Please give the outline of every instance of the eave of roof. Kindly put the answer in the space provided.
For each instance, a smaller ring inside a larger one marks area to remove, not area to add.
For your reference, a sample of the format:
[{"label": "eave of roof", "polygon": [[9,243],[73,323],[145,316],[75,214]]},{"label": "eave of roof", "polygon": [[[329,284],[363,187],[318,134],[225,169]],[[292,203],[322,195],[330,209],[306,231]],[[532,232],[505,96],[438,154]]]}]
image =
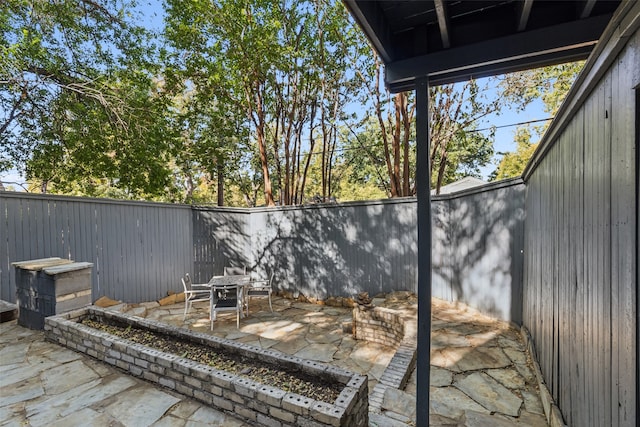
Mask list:
[{"label": "eave of roof", "polygon": [[[437,0],[416,2],[386,1],[344,0],[345,4],[363,30],[386,65],[386,85],[393,92],[414,89],[417,79],[428,78],[431,85],[442,84],[584,59],[588,57],[611,18],[620,1],[587,0],[546,2],[541,0],[511,1],[449,1]],[[503,28],[496,29],[496,23],[504,22]]]}]

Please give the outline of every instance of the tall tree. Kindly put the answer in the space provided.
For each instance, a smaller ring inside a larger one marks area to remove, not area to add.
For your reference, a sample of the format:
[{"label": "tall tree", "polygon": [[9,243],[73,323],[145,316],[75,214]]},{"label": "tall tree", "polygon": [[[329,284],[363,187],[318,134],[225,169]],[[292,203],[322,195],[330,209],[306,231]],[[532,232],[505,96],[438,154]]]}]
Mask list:
[{"label": "tall tree", "polygon": [[0,151],[6,167],[16,167],[26,174],[27,178],[40,180],[42,191],[50,190],[50,184],[58,188],[82,187],[89,194],[103,186],[119,188],[124,197],[152,196],[163,194],[170,178],[166,165],[166,129],[159,113],[165,107],[152,78],[154,73],[148,53],[154,51],[147,32],[136,24],[132,2],[116,0],[61,0],[54,2],[30,0],[8,0],[0,4]]},{"label": "tall tree", "polygon": [[216,0],[206,4],[192,0],[167,0],[168,7],[167,36],[180,56],[186,58],[184,79],[198,89],[207,81],[215,80],[219,91],[216,95],[218,102],[243,111],[259,161],[266,204],[293,204],[302,202],[309,165],[305,152],[314,150],[319,140],[323,153],[325,182],[330,182],[331,153],[336,143],[336,128],[353,87],[346,87],[349,76],[344,51],[352,47],[355,30],[343,5],[335,0],[246,1]]},{"label": "tall tree", "polygon": [[[481,88],[477,81],[472,80],[464,83],[445,85],[431,88],[430,95],[431,185],[438,193],[441,186],[467,175],[479,175],[481,167],[489,162],[493,151],[491,134],[485,135],[476,131],[480,119],[498,111],[504,106],[504,98],[488,99],[486,93],[491,81]],[[391,94],[384,90],[382,81],[383,69],[378,59],[372,56],[373,66],[360,68],[359,74],[368,91],[368,97],[375,119],[365,121],[365,128],[354,131],[355,138],[351,138],[350,147],[355,148],[366,145],[368,150],[347,154],[351,157],[360,156],[361,162],[382,162],[385,173],[383,185],[390,197],[409,196],[415,194],[415,179],[414,175],[415,149],[414,121],[415,103],[412,95],[407,93]],[[354,172],[363,169],[357,167]]]}]

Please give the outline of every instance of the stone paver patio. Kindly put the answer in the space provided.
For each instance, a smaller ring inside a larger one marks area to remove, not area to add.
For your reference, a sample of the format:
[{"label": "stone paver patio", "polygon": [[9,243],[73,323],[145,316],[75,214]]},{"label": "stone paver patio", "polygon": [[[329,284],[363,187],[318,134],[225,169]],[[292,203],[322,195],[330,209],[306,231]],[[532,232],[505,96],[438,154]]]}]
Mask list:
[{"label": "stone paver patio", "polygon": [[[0,425],[63,426],[86,425],[105,426],[195,426],[199,425],[244,426],[243,422],[205,405],[127,375],[116,369],[44,340],[42,332],[22,328],[12,321],[0,325]],[[431,425],[489,426],[546,424],[532,369],[518,331],[504,323],[489,318],[461,304],[456,305],[434,300],[433,305],[431,388]],[[263,348],[269,348],[300,357],[337,365],[369,376],[369,390],[371,394],[394,354],[396,349],[379,344],[355,340],[349,332],[351,309],[298,302],[275,297],[273,314],[264,300],[252,300],[250,317],[241,320],[240,330],[236,328],[235,314],[225,313],[219,315],[212,334]],[[196,304],[183,323],[183,303],[161,307],[154,302],[136,305],[115,305],[111,309],[205,332],[210,331],[206,303]],[[414,372],[405,390],[386,390],[381,412],[370,413],[370,426],[414,425],[416,388]],[[376,305],[415,312],[415,297],[375,299]]]}]

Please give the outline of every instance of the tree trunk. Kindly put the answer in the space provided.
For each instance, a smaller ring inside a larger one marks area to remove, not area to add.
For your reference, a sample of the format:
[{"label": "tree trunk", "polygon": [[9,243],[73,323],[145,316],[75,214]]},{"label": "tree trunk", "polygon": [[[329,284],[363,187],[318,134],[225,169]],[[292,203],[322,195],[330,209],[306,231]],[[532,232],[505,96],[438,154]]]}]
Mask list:
[{"label": "tree trunk", "polygon": [[395,118],[395,124],[392,142],[393,148],[393,177],[398,196],[403,196],[401,183],[400,180],[400,156],[401,134],[401,126],[402,122],[401,117],[401,112],[403,108],[403,93],[399,93],[394,96]]},{"label": "tree trunk", "polygon": [[389,139],[387,135],[387,128],[382,113],[381,97],[379,84],[380,78],[381,65],[377,56],[375,61],[376,67],[375,76],[376,74],[374,93],[375,93],[376,115],[378,120],[383,141],[383,145],[385,161],[390,184],[390,197],[397,197],[398,193],[396,185],[396,181],[394,178],[389,149]]},{"label": "tree trunk", "polygon": [[224,206],[224,166],[218,157],[217,164],[217,206]]},{"label": "tree trunk", "polygon": [[256,110],[257,118],[256,135],[259,151],[264,183],[265,204],[268,206],[275,206],[272,190],[272,186],[268,166],[268,160],[266,148],[266,144],[264,131],[265,125],[265,113],[263,109],[262,97],[260,91],[260,86],[258,83],[256,90]]}]

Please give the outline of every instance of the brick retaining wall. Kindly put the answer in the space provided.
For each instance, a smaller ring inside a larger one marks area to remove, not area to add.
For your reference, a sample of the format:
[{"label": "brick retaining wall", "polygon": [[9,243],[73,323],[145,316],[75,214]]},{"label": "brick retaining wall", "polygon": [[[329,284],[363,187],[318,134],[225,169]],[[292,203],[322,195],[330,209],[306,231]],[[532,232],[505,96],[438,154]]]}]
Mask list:
[{"label": "brick retaining wall", "polygon": [[369,400],[372,411],[379,412],[383,401],[386,388],[403,389],[407,382],[415,366],[417,353],[417,322],[415,317],[407,315],[405,311],[381,307],[366,307],[358,304],[353,310],[353,333],[355,338],[379,343],[388,346],[397,347],[394,355],[379,381],[374,388]]},{"label": "brick retaining wall", "polygon": [[[45,336],[50,340],[122,369],[130,374],[158,384],[244,419],[252,424],[274,427],[289,426],[368,426],[368,400],[367,377],[333,366],[301,359],[272,350],[256,348],[245,344],[179,328],[146,319],[138,318],[93,307],[45,318]],[[333,404],[318,401],[273,387],[175,355],[162,352],[146,346],[128,341],[78,323],[82,319],[91,315],[100,318],[113,319],[185,340],[203,344],[281,367],[300,370],[308,374],[345,385],[343,390]]]},{"label": "brick retaining wall", "polygon": [[353,329],[355,339],[378,343],[384,345],[394,347],[399,346],[404,336],[404,319],[399,311],[382,307],[364,308],[358,304],[353,310]]}]

